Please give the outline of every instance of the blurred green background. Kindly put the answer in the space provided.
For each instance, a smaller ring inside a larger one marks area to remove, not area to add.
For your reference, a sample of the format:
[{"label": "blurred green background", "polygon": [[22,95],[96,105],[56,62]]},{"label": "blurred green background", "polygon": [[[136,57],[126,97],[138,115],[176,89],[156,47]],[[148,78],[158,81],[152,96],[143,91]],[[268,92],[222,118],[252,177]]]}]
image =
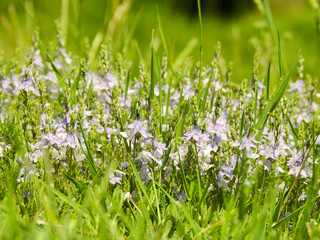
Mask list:
[{"label": "blurred green background", "polygon": [[[114,50],[123,52],[133,63],[133,67],[137,68],[140,56],[148,63],[150,56],[150,44],[154,30],[154,44],[160,56],[166,54],[162,44],[157,11],[159,13],[171,63],[178,61],[179,57],[190,57],[195,61],[199,61],[199,26],[197,0],[58,0],[54,1],[40,0],[0,0],[0,48],[5,59],[13,55],[17,47],[23,51],[31,46],[33,34],[35,27],[39,26],[41,38],[47,43],[55,41],[56,32],[55,22],[60,26],[62,35],[66,41],[67,50],[81,55],[84,36],[95,46],[108,40],[113,42]],[[250,78],[254,53],[258,51],[266,55],[264,59],[272,58],[272,64],[277,67],[275,49],[268,33],[266,22],[253,0],[202,0],[203,42],[203,61],[208,65],[212,60],[216,43],[220,41],[222,45],[223,66],[232,60],[234,67],[233,81],[239,82],[244,78]],[[279,29],[283,54],[284,70],[288,69],[299,49],[305,58],[305,70],[319,78],[318,67],[320,63],[319,35],[317,31],[315,13],[307,0],[269,0],[275,24]],[[97,51],[92,51],[94,54],[93,58],[97,55]]]}]

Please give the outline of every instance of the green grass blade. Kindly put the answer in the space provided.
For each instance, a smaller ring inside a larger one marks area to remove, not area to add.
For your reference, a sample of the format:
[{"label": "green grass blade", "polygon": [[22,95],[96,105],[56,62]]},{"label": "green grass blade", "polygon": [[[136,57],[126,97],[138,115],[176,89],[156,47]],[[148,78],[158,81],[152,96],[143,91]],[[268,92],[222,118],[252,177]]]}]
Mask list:
[{"label": "green grass blade", "polygon": [[211,75],[211,76],[207,84],[206,83],[206,87],[203,89],[205,90],[204,93],[201,104],[200,111],[202,113],[204,113],[207,100],[209,92],[209,89],[211,84],[212,74]]},{"label": "green grass blade", "polygon": [[288,115],[286,115],[287,120],[289,124],[293,137],[296,145],[297,145],[299,138],[298,140],[298,135],[295,130],[293,124],[292,124]]},{"label": "green grass blade", "polygon": [[277,228],[288,222],[290,219],[294,217],[298,214],[299,214],[299,212],[305,208],[305,205],[301,207],[292,212],[291,214],[283,218],[283,219],[276,223],[272,225],[273,228]]},{"label": "green grass blade", "polygon": [[47,57],[56,76],[58,80],[59,84],[62,88],[66,87],[67,85],[64,78],[63,78],[61,74],[57,68],[49,55],[49,54],[45,46],[39,38],[39,43],[43,51]]},{"label": "green grass blade", "polygon": [[274,24],[272,15],[269,3],[269,1],[267,0],[264,1],[265,12],[268,24],[273,38],[276,44],[277,40],[277,35],[276,28]]},{"label": "green grass blade", "polygon": [[258,89],[255,89],[255,93],[254,108],[254,125],[256,123],[257,115],[258,100]]},{"label": "green grass blade", "polygon": [[70,99],[72,104],[77,104],[77,97],[76,93],[79,87],[80,82],[81,78],[81,66],[79,66],[79,71],[77,77],[75,79],[71,88],[71,97]]},{"label": "green grass blade", "polygon": [[184,168],[182,164],[181,157],[180,159],[180,154],[178,154],[179,156],[179,163],[181,170],[183,183],[183,187],[186,194],[187,199],[190,201],[191,199],[191,197],[189,193],[189,187],[187,183],[186,177],[184,172]]},{"label": "green grass blade", "polygon": [[147,191],[144,185],[136,168],[134,163],[130,158],[129,161],[128,161],[131,168],[135,177],[135,179],[137,182],[139,187],[143,193],[147,200],[151,210],[152,210],[153,214],[156,215],[154,212],[149,196],[147,193]]},{"label": "green grass blade", "polygon": [[65,83],[66,78],[75,70],[73,68],[71,69],[61,78],[61,82],[64,82]]},{"label": "green grass blade", "polygon": [[192,38],[188,43],[186,47],[178,56],[175,60],[172,65],[173,69],[176,70],[182,65],[187,62],[186,61],[186,60],[188,57],[195,49],[198,44],[199,40],[196,38]]},{"label": "green grass blade", "polygon": [[8,63],[10,61],[5,61],[0,63],[0,67]]},{"label": "green grass blade", "polygon": [[84,185],[78,182],[72,177],[68,174],[66,173],[64,173],[65,177],[77,187],[80,193],[83,193],[86,188]]},{"label": "green grass blade", "polygon": [[189,104],[185,104],[183,107],[182,117],[181,117],[179,122],[177,126],[176,133],[176,145],[178,145],[179,139],[179,138],[181,135],[183,128],[184,123],[187,116],[190,111],[190,104],[188,103]]},{"label": "green grass blade", "polygon": [[[311,214],[313,210],[314,206],[314,202],[311,200],[313,199],[315,194],[318,192],[319,188],[317,185],[319,175],[320,165],[316,163],[316,146],[317,145],[313,144],[313,172],[311,184],[309,184],[309,187],[307,195],[307,200],[305,206],[306,206],[303,213],[302,220],[299,225],[299,233],[301,240],[304,236],[306,231],[307,222],[311,221],[310,220]],[[312,141],[315,142],[315,129],[314,122],[313,120],[312,129]]]},{"label": "green grass blade", "polygon": [[314,113],[313,120],[316,120],[319,115],[320,111],[320,106],[315,114]]},{"label": "green grass blade", "polygon": [[211,183],[213,182],[214,178],[214,174],[212,174],[208,182],[207,183],[203,193],[198,204],[197,210],[198,208],[199,210],[203,201],[207,195],[208,191],[209,188]]},{"label": "green grass blade", "polygon": [[168,120],[169,110],[170,103],[171,97],[172,82],[172,78],[170,76],[169,87],[168,92],[166,100],[166,110],[165,115],[164,124],[166,124]]},{"label": "green grass blade", "polygon": [[291,77],[296,67],[298,60],[299,53],[298,53],[295,60],[292,65],[289,72],[286,77],[282,82],[275,95],[263,111],[259,117],[257,122],[255,125],[255,129],[262,131],[264,130],[262,129],[260,129],[265,123],[266,122],[269,115],[276,107],[280,101],[283,95]]},{"label": "green grass blade", "polygon": [[160,174],[162,172],[167,162],[168,162],[171,150],[171,146],[167,151],[166,155],[162,164],[161,168],[160,169]]},{"label": "green grass blade", "polygon": [[155,182],[157,186],[161,189],[170,200],[173,203],[180,208],[182,208],[183,211],[188,221],[195,231],[199,232],[201,231],[201,227],[197,224],[190,214],[190,213],[186,208],[186,207],[181,205],[166,191],[156,182]]},{"label": "green grass blade", "polygon": [[168,58],[169,56],[169,54],[167,45],[164,32],[163,29],[161,20],[159,12],[158,7],[156,7],[157,20],[159,28],[160,34],[161,39],[165,53]]},{"label": "green grass blade", "polygon": [[97,53],[102,42],[103,42],[105,33],[101,31],[99,31],[95,36],[91,44],[91,46],[88,53],[88,61],[91,66],[95,66],[95,61]]},{"label": "green grass blade", "polygon": [[174,82],[172,87],[175,88],[177,87],[185,72],[186,68],[186,66],[184,66],[181,70],[180,72],[179,70],[179,75],[178,76]]},{"label": "green grass blade", "polygon": [[[97,171],[95,166],[93,157],[86,138],[85,134],[80,118],[78,120],[81,131],[85,144],[88,154],[85,154],[87,159],[89,163],[89,169],[93,178],[94,179],[96,179],[100,184],[100,179],[95,177],[97,176]],[[80,138],[78,138],[79,142],[79,143],[83,149],[80,139]]]},{"label": "green grass blade", "polygon": [[244,119],[245,114],[245,110],[244,109],[241,117],[241,118],[239,130],[239,140],[241,141],[243,134]]},{"label": "green grass blade", "polygon": [[93,90],[93,79],[91,79],[91,80],[88,91],[87,96],[87,106],[89,106],[91,98],[91,97]]},{"label": "green grass blade", "polygon": [[161,70],[158,58],[155,51],[154,47],[152,45],[151,50],[151,76],[150,93],[150,101],[152,102],[154,99],[154,89],[157,82],[159,82],[159,81],[161,77]]},{"label": "green grass blade", "polygon": [[[127,141],[123,136],[122,139],[123,137],[123,142],[124,142],[127,153],[131,154],[129,153],[131,153],[131,148],[127,142]],[[121,111],[120,113],[120,118],[119,116],[120,122],[119,120],[120,126],[121,133],[122,132],[124,132],[124,128],[122,122],[121,118],[122,120]]]},{"label": "green grass blade", "polygon": [[267,72],[266,79],[266,102],[270,101],[269,100],[269,95],[270,89],[269,91],[270,83],[270,73],[271,65],[271,61],[269,61]]},{"label": "green grass blade", "polygon": [[130,71],[129,69],[127,76],[125,86],[125,104],[127,100],[129,86],[130,80]]},{"label": "green grass blade", "polygon": [[200,43],[199,47],[200,53],[200,67],[199,71],[200,69],[199,80],[198,87],[198,91],[199,93],[202,86],[202,40],[203,42],[202,37],[202,23],[201,6],[201,0],[197,0],[198,11],[199,23],[199,27]]},{"label": "green grass blade", "polygon": [[87,218],[91,217],[90,216],[86,209],[67,196],[62,193],[54,188],[48,185],[46,185],[47,187],[51,191],[64,202],[72,207],[73,209],[84,217]]},{"label": "green grass blade", "polygon": [[155,195],[156,205],[158,218],[158,222],[161,222],[161,214],[159,206],[160,205],[159,203],[158,192],[155,186],[154,174],[152,172],[152,181],[153,191]]},{"label": "green grass blade", "polygon": [[280,36],[279,29],[278,29],[277,33],[278,39],[277,37],[278,52],[278,57],[279,67],[280,79],[282,76],[282,60],[281,56],[282,58],[281,49],[281,45]]}]

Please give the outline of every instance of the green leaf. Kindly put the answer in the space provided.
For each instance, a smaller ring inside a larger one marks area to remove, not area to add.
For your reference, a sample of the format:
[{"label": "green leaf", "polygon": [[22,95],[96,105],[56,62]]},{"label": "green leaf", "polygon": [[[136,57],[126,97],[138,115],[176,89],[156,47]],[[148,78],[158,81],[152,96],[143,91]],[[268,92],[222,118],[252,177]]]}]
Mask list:
[{"label": "green leaf", "polygon": [[181,205],[166,191],[156,182],[155,182],[158,187],[163,191],[170,200],[173,203],[180,208],[182,208],[183,211],[188,221],[195,231],[199,232],[201,231],[201,228],[192,217],[190,214],[190,212],[185,206]]},{"label": "green leaf", "polygon": [[87,210],[83,207],[70,198],[54,188],[48,185],[46,185],[51,191],[63,201],[72,207],[73,209],[84,217],[87,218],[91,217],[90,216]]},{"label": "green leaf", "polygon": [[299,53],[298,53],[291,67],[289,72],[286,77],[282,82],[275,95],[273,98],[265,108],[259,117],[257,122],[254,127],[254,128],[263,132],[263,127],[269,115],[276,107],[280,101],[283,95],[291,77],[296,67],[298,60]]},{"label": "green leaf", "polygon": [[63,88],[67,86],[67,83],[66,85],[65,78],[67,77],[62,77],[62,76],[58,69],[57,68],[49,55],[49,54],[45,46],[39,38],[39,43],[41,47],[48,59],[57,78],[60,86]]},{"label": "green leaf", "polygon": [[2,66],[8,63],[10,61],[3,61],[5,62],[1,62],[0,65],[1,66]]},{"label": "green leaf", "polygon": [[84,185],[78,182],[68,174],[66,173],[64,173],[65,177],[77,187],[80,193],[83,193],[86,188]]},{"label": "green leaf", "polygon": [[277,228],[289,221],[290,219],[296,216],[299,212],[305,208],[305,205],[301,207],[292,212],[291,214],[283,218],[283,219],[276,223],[272,225],[272,228]]}]

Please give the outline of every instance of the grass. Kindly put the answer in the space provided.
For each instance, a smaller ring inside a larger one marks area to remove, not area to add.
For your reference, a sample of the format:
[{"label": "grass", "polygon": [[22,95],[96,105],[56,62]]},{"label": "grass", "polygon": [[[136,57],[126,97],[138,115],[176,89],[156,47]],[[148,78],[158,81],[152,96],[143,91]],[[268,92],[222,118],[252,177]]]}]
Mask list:
[{"label": "grass", "polygon": [[[318,239],[320,234],[318,197],[319,155],[319,102],[317,90],[318,83],[313,66],[317,61],[317,52],[303,53],[310,51],[310,46],[316,46],[314,38],[307,43],[298,36],[294,45],[285,29],[286,23],[276,11],[272,13],[267,1],[261,2],[260,9],[265,15],[249,15],[238,21],[220,20],[202,15],[199,2],[199,22],[176,14],[172,19],[170,11],[161,5],[157,8],[146,4],[144,9],[128,0],[102,7],[104,17],[102,26],[81,43],[74,43],[75,38],[80,38],[91,23],[84,21],[86,2],[63,0],[59,6],[64,9],[59,17],[60,26],[54,37],[36,31],[31,45],[27,36],[12,45],[22,48],[12,57],[4,56],[0,63],[0,195],[0,239],[233,239]],[[34,29],[19,24],[21,16],[15,14],[15,8],[11,7],[10,16],[2,21],[14,38]],[[24,11],[39,20],[42,16],[32,15],[37,6],[32,6],[31,1],[21,1]],[[246,28],[253,20],[260,18],[256,28]],[[130,9],[139,9],[141,14],[133,17]],[[308,19],[307,9],[303,20],[295,18],[301,24]],[[178,33],[174,30],[180,27],[185,30]],[[233,68],[227,63],[234,59]],[[281,23],[276,33],[277,20]],[[291,32],[295,25],[292,19]]]}]

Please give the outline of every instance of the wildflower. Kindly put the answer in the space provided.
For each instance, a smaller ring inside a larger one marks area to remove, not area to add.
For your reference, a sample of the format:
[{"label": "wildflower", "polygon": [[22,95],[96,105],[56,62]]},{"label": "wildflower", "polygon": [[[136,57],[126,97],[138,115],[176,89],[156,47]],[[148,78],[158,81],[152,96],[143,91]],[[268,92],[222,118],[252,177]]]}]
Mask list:
[{"label": "wildflower", "polygon": [[152,179],[151,176],[149,169],[147,169],[144,165],[140,171],[139,170],[139,175],[141,179],[143,182],[147,182],[151,180]]},{"label": "wildflower", "polygon": [[157,164],[162,165],[162,161],[158,159],[154,156],[148,151],[145,150],[141,152],[138,156],[138,158],[142,159],[144,164],[147,164],[150,160],[154,160]]},{"label": "wildflower", "polygon": [[165,146],[165,144],[161,143],[156,140],[153,140],[153,148],[154,148],[153,152],[154,156],[159,157],[161,157],[164,153],[165,149],[166,151],[167,149]]},{"label": "wildflower", "polygon": [[42,155],[42,151],[38,149],[32,154],[31,158],[33,163],[37,163],[38,161],[38,157],[39,159]]},{"label": "wildflower", "polygon": [[41,119],[41,128],[39,129],[44,130],[46,123],[46,115],[45,114],[41,114],[40,121]]},{"label": "wildflower", "polygon": [[216,178],[218,181],[218,187],[226,189],[228,186],[228,184],[233,177],[233,173],[235,165],[236,156],[234,155],[233,155],[230,160],[230,164],[223,163],[220,168],[220,170],[217,175]]},{"label": "wildflower", "polygon": [[147,129],[145,124],[146,123],[139,119],[137,120],[135,120],[132,124],[128,125],[127,136],[131,138],[133,138],[138,133],[140,133],[142,137],[146,139],[147,138],[151,138],[152,136],[147,130]]},{"label": "wildflower", "polygon": [[307,176],[307,172],[303,169],[301,169],[302,165],[302,160],[303,160],[302,156],[302,152],[300,150],[299,154],[298,152],[294,152],[291,157],[287,164],[290,170],[289,170],[288,174],[293,176],[296,177],[299,175],[299,171],[302,178],[306,178]]},{"label": "wildflower", "polygon": [[305,85],[303,80],[297,80],[296,82],[292,83],[290,83],[290,89],[287,90],[290,92],[297,92],[301,93],[303,91],[304,85]]},{"label": "wildflower", "polygon": [[249,137],[251,136],[247,136],[243,138],[242,141],[242,142],[239,149],[241,150],[245,148],[247,152],[250,152],[252,148],[256,148],[256,145],[252,142],[257,142],[255,141],[254,140]]},{"label": "wildflower", "polygon": [[115,174],[114,172],[110,172],[109,175],[109,182],[114,185],[117,184],[115,183],[121,184],[122,179],[122,175],[125,175],[125,173],[121,171],[115,170]]},{"label": "wildflower", "polygon": [[26,78],[28,79],[25,79],[21,85],[19,86],[19,90],[25,90],[27,92],[31,91],[32,92],[36,95],[38,96],[40,95],[38,90],[37,90],[33,87],[33,83],[31,79],[30,78]]},{"label": "wildflower", "polygon": [[187,198],[185,192],[183,191],[181,191],[177,196],[176,200],[178,200],[176,201],[186,202]]},{"label": "wildflower", "polygon": [[183,135],[185,136],[184,143],[186,143],[190,141],[191,140],[195,140],[193,141],[197,142],[199,141],[201,137],[201,133],[199,128],[198,126],[194,126],[191,131],[188,132]]},{"label": "wildflower", "polygon": [[64,142],[64,146],[66,147],[68,146],[73,149],[75,149],[75,148],[77,145],[77,137],[73,134],[68,134]]},{"label": "wildflower", "polygon": [[276,159],[275,150],[271,145],[268,145],[268,146],[264,148],[264,149],[260,151],[260,155],[266,156],[265,157],[266,159],[271,158],[275,160]]},{"label": "wildflower", "polygon": [[183,92],[182,95],[186,101],[187,100],[190,99],[193,95],[194,97],[195,91],[194,89],[193,89],[191,84],[188,85],[187,85],[183,88]]}]

